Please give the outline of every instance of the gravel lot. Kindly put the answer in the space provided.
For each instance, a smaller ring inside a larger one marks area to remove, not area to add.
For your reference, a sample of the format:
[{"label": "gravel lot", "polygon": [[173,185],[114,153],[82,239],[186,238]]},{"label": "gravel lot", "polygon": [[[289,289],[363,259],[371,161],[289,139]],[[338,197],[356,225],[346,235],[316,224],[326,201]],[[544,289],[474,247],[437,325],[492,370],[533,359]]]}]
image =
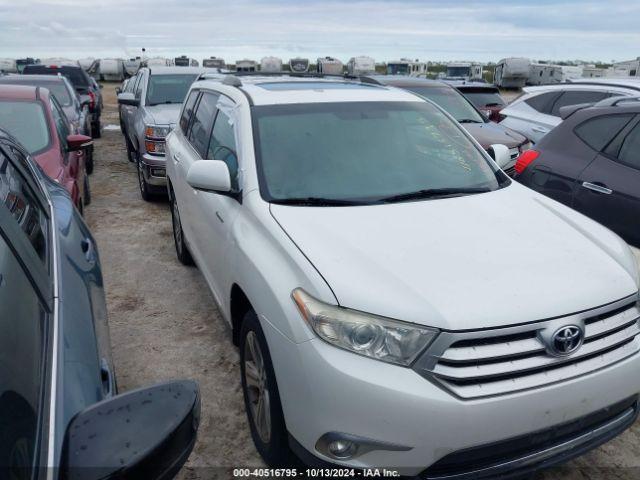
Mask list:
[{"label": "gravel lot", "polygon": [[[110,319],[112,347],[119,386],[122,391],[179,377],[193,378],[200,383],[202,398],[202,418],[198,442],[186,466],[180,474],[179,479],[205,479],[231,476],[230,467],[263,465],[251,441],[243,405],[239,377],[239,356],[230,339],[230,330],[219,314],[203,278],[196,268],[186,268],[179,264],[175,255],[168,203],[162,200],[150,203],[142,201],[137,188],[135,168],[126,158],[123,138],[119,130],[108,128],[96,143],[96,171],[91,177],[93,202],[87,209],[87,220],[97,240],[101,257]],[[640,479],[640,423],[610,443],[562,468],[546,473],[538,478],[587,479],[605,478]],[[105,84],[103,125],[119,125],[113,84]],[[640,251],[635,252],[640,262]]]}]

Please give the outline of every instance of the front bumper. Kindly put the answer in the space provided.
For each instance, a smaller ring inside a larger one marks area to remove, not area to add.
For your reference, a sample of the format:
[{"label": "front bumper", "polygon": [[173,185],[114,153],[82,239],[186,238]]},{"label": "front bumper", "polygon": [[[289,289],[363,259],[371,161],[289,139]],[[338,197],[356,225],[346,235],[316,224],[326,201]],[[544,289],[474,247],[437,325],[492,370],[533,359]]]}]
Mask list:
[{"label": "front bumper", "polygon": [[[296,344],[285,337],[263,317],[261,322],[270,347],[288,431],[300,446],[315,456],[319,461],[358,468],[380,467],[395,468],[404,475],[418,475],[440,460],[457,452],[540,432],[590,415],[637,395],[640,390],[640,378],[636,375],[640,364],[640,355],[635,355],[608,367],[583,376],[543,387],[511,394],[468,400],[459,399],[410,369],[383,363],[338,349],[318,339]],[[371,450],[346,462],[331,458],[316,450],[316,443],[326,432],[339,432],[393,445],[408,447],[408,450]]]},{"label": "front bumper", "polygon": [[145,153],[142,157],[141,165],[143,174],[146,181],[149,185],[162,187],[167,185],[166,178],[166,156],[152,155]]}]

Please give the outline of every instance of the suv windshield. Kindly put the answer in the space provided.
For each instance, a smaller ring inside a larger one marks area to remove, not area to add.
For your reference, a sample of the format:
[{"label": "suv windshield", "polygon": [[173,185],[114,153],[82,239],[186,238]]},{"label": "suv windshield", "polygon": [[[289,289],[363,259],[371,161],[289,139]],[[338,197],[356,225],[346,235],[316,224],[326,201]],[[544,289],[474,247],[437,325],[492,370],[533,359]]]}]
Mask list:
[{"label": "suv windshield", "polygon": [[42,150],[49,145],[50,140],[49,131],[45,117],[45,113],[43,108],[39,102],[15,101],[8,101],[0,100],[0,127],[6,130],[18,140],[30,154],[34,154]]},{"label": "suv windshield", "polygon": [[485,123],[484,119],[463,95],[453,88],[447,87],[438,87],[428,86],[411,85],[400,87],[430,100],[437,104],[456,119],[459,123]]},{"label": "suv windshield", "polygon": [[272,202],[329,205],[365,204],[484,192],[499,189],[502,178],[458,126],[432,105],[425,102],[344,102],[261,106],[253,107],[256,149],[260,173],[261,191],[264,198]]},{"label": "suv windshield", "polygon": [[147,91],[146,104],[150,106],[161,104],[169,104],[173,103],[182,104],[191,85],[197,79],[197,74],[172,74],[170,75],[150,75]]},{"label": "suv windshield", "polygon": [[86,91],[89,87],[88,75],[79,67],[69,66],[54,67],[43,65],[27,65],[24,70],[24,74],[37,74],[56,75],[61,74],[68,78],[76,90],[81,91]]}]

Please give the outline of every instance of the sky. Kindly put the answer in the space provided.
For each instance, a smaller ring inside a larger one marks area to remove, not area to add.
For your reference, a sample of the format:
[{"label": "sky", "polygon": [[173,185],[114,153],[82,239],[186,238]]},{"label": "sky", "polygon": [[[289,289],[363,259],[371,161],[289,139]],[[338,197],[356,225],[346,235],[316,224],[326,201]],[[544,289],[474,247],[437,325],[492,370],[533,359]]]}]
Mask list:
[{"label": "sky", "polygon": [[308,0],[0,0],[0,57],[124,58],[138,55],[144,46],[148,55],[169,57],[185,54],[198,60],[212,56],[223,57],[229,64],[243,58],[259,59],[270,54],[281,58],[333,56],[346,62],[351,56],[368,55],[381,62],[403,57],[431,61],[472,60],[486,62],[512,56],[522,56],[534,59],[605,61],[634,59],[640,55],[640,1],[636,0],[508,0],[356,0],[350,1]]}]

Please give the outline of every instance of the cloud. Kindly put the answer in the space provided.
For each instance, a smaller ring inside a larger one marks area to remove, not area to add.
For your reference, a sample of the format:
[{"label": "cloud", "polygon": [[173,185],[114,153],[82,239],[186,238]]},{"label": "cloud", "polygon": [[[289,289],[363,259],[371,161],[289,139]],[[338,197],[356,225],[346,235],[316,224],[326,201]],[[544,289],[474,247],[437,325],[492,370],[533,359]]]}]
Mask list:
[{"label": "cloud", "polygon": [[108,3],[85,0],[0,0],[0,56],[38,56],[99,57],[136,55],[144,45],[150,55],[171,56],[185,54],[198,58],[216,55],[231,61],[244,57],[259,58],[266,55],[314,57],[332,55],[345,60],[354,55],[367,54],[379,60],[387,60],[404,56],[426,60],[459,59],[494,61],[506,56],[524,56],[540,58],[603,60],[632,58],[638,55],[640,2],[617,0],[606,1],[494,0],[459,0],[455,2],[428,0],[359,0],[355,1],[285,0],[193,0],[185,2],[178,0],[112,0]]}]

